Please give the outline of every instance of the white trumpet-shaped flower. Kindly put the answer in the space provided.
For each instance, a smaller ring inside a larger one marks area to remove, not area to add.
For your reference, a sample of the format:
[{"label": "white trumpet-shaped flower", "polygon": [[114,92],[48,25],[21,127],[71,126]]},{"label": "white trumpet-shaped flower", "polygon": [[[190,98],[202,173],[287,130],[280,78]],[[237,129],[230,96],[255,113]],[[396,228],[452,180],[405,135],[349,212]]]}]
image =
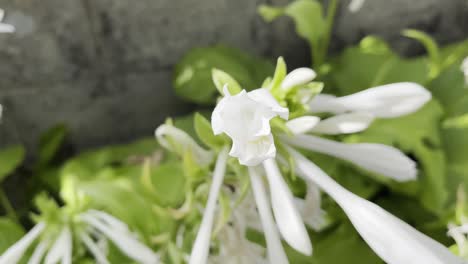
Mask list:
[{"label": "white trumpet-shaped flower", "polygon": [[349,218],[356,229],[367,243],[374,251],[378,255],[385,261],[390,264],[398,264],[402,263],[413,264],[425,263],[430,264],[462,264],[466,262],[451,253],[446,247],[425,235],[389,213],[380,207],[346,190],[327,175],[322,170],[299,153],[291,149],[291,153],[295,159],[299,175],[308,181],[312,181],[318,185],[339,204]]},{"label": "white trumpet-shaped flower", "polygon": [[274,117],[278,116],[287,120],[289,112],[287,108],[281,107],[267,89],[258,89],[247,93],[244,89],[239,94],[231,96],[226,86],[224,92],[225,96],[219,102],[212,114],[212,127],[215,135],[225,133],[231,138],[233,142],[230,155],[238,158],[241,164],[249,166],[254,166],[269,158],[275,157],[276,151],[269,122]]},{"label": "white trumpet-shaped flower", "polygon": [[2,22],[4,18],[5,12],[4,10],[0,8],[0,33],[11,33],[15,31],[15,27],[14,26],[9,24],[3,23]]},{"label": "white trumpet-shaped flower", "polygon": [[150,249],[136,239],[134,234],[128,229],[127,225],[111,215],[101,211],[93,210],[89,210],[76,216],[76,228],[71,228],[71,224],[64,224],[61,228],[58,234],[48,232],[48,224],[45,222],[40,222],[33,228],[21,239],[5,251],[0,257],[0,264],[16,264],[22,259],[27,249],[36,242],[38,242],[33,253],[28,262],[30,264],[37,264],[41,263],[50,264],[60,263],[65,264],[72,264],[73,246],[74,237],[76,237],[94,257],[97,264],[106,264],[110,263],[107,259],[107,253],[101,247],[97,245],[96,239],[104,237],[109,240],[124,254],[131,259],[142,264],[154,264],[159,263],[159,256]]},{"label": "white trumpet-shaped flower", "polygon": [[175,127],[167,124],[163,124],[156,129],[155,135],[161,145],[167,149],[179,154],[179,155],[183,156],[187,151],[192,153],[193,157],[199,164],[204,165],[209,164],[213,159],[213,153],[210,151],[204,149],[200,146],[186,133],[182,130]]},{"label": "white trumpet-shaped flower", "polygon": [[425,88],[420,85],[415,83],[404,82],[400,83],[389,84],[367,89],[357,93],[341,97],[336,97],[332,95],[322,94],[316,96],[310,103],[310,108],[312,112],[327,112],[337,114],[348,112],[363,112],[368,113],[380,118],[392,118],[412,113],[419,109],[431,99],[431,94]]}]

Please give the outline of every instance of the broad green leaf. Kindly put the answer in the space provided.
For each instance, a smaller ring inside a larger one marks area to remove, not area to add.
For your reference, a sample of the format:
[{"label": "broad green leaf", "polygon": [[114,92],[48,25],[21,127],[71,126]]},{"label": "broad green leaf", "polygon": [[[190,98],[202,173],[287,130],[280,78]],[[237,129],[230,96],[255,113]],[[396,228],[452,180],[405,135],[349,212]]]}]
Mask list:
[{"label": "broad green leaf", "polygon": [[193,49],[187,54],[183,58],[177,65],[175,71],[173,79],[173,85],[176,92],[180,97],[193,102],[201,104],[214,104],[217,93],[216,87],[212,80],[212,70],[215,68],[225,72],[238,82],[241,87],[248,90],[258,88],[266,77],[273,71],[273,67],[271,63],[265,60],[254,57],[236,49],[223,46],[214,46],[210,47]]},{"label": "broad green leaf", "polygon": [[0,150],[0,183],[19,166],[20,166],[24,159],[25,155],[25,151],[23,147],[18,145],[19,146],[16,146],[8,147],[2,150]]},{"label": "broad green leaf", "polygon": [[185,198],[185,190],[184,192],[185,181],[184,170],[183,172],[182,164],[178,162],[170,162],[172,163],[167,163],[151,168],[151,180],[153,187],[153,191],[152,196],[157,200],[159,205],[164,206],[178,207],[182,204]]},{"label": "broad green leaf", "polygon": [[7,249],[21,238],[25,233],[22,227],[17,224],[9,219],[9,218],[4,217],[0,217],[0,255]]}]

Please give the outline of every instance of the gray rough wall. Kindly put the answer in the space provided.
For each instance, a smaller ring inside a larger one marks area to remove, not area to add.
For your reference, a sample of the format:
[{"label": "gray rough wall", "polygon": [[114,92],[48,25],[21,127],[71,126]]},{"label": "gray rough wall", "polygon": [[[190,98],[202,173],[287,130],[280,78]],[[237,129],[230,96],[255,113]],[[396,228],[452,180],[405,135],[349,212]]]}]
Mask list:
[{"label": "gray rough wall", "polygon": [[[6,20],[17,27],[18,33],[0,35],[0,103],[4,105],[4,118],[0,127],[0,139],[2,143],[21,142],[33,148],[40,132],[59,122],[66,122],[72,130],[71,140],[78,149],[152,135],[154,129],[166,116],[187,113],[191,107],[177,99],[171,89],[171,73],[173,65],[192,47],[223,43],[240,48],[257,55],[273,58],[283,54],[291,66],[308,65],[308,52],[306,44],[295,35],[291,21],[285,18],[270,24],[264,24],[256,14],[256,7],[262,3],[286,4],[286,0],[42,0],[0,0],[0,8],[6,9]],[[404,54],[416,54],[421,51],[421,47],[398,36],[400,30],[409,26],[425,30],[444,43],[451,42],[468,37],[468,0],[367,0],[362,10],[354,14],[348,13],[345,0],[337,16],[337,26],[334,34],[333,49],[338,50],[346,44],[354,43],[368,33],[378,34],[389,40],[395,48]]]}]

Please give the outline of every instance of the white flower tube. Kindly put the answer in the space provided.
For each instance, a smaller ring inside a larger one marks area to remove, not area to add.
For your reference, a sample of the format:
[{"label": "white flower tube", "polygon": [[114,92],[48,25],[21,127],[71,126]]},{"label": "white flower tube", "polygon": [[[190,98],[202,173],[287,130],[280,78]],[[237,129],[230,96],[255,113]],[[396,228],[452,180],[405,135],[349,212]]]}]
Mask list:
[{"label": "white flower tube", "polygon": [[220,189],[222,184],[225,172],[228,155],[226,147],[220,153],[218,157],[213,175],[213,181],[210,190],[207,203],[203,217],[202,222],[198,231],[196,239],[192,248],[189,264],[204,264],[207,262],[213,223],[216,206],[216,202],[218,198]]},{"label": "white flower tube", "polygon": [[39,244],[36,247],[31,257],[28,261],[28,264],[40,264],[43,257],[44,257],[45,253],[49,246],[49,241],[47,240],[41,240]]},{"label": "white flower tube", "polygon": [[59,262],[59,261],[63,264],[71,264],[71,253],[72,245],[71,232],[69,227],[65,225],[49,251],[45,259],[44,264],[55,264]]},{"label": "white flower tube", "polygon": [[373,115],[367,113],[357,112],[351,113],[346,113],[334,116],[321,121],[311,128],[309,131],[315,133],[334,135],[341,134],[347,134],[359,132],[367,129],[374,119]]},{"label": "white flower tube", "polygon": [[303,116],[287,121],[286,124],[287,128],[294,134],[301,134],[306,133],[310,131],[320,122],[320,118],[315,116]]},{"label": "white flower tube", "polygon": [[[130,258],[144,264],[155,264],[159,263],[159,256],[150,249],[140,242],[134,237],[132,233],[125,232],[118,228],[114,228],[94,215],[89,213],[82,213],[80,217],[82,221],[88,224],[104,235],[116,245],[122,252],[124,254]],[[119,226],[124,225],[122,222]],[[116,221],[120,220],[114,219]]]},{"label": "white flower tube", "polygon": [[291,149],[291,153],[295,159],[299,175],[308,181],[314,182],[318,185],[337,202],[347,215],[356,229],[371,248],[378,255],[386,262],[390,264],[463,264],[467,262],[454,255],[445,247],[384,210],[378,206],[346,190],[327,175],[318,167],[297,152]]},{"label": "white flower tube", "polygon": [[15,264],[20,261],[22,257],[31,244],[40,236],[46,226],[44,222],[40,222],[33,227],[30,231],[17,242],[5,251],[0,257],[0,264]]},{"label": "white flower tube", "polygon": [[289,245],[298,251],[305,255],[312,255],[312,246],[306,229],[299,213],[295,206],[293,196],[281,174],[274,159],[268,159],[263,162],[267,177],[270,189],[271,203],[276,222],[277,225],[282,236]]},{"label": "white flower tube", "polygon": [[416,163],[407,157],[399,150],[390,146],[379,144],[365,143],[347,144],[334,141],[310,135],[297,135],[293,137],[281,137],[284,141],[297,147],[306,149],[337,157],[346,160],[350,161],[363,168],[383,175],[391,178],[397,181],[405,181],[414,180],[417,176]]},{"label": "white flower tube", "polygon": [[156,128],[155,135],[161,145],[167,149],[176,153],[183,157],[186,151],[190,151],[193,155],[193,156],[199,164],[204,165],[209,164],[213,159],[213,153],[210,151],[204,149],[195,142],[187,133],[182,130],[170,125],[164,124]]},{"label": "white flower tube", "polygon": [[347,112],[366,112],[372,114],[377,117],[384,118],[392,118],[412,113],[419,109],[431,99],[431,93],[419,84],[406,82],[389,84],[367,89],[357,93],[341,97],[337,97],[330,95],[322,94],[318,95],[311,101],[310,108],[312,112],[328,112],[337,114]]},{"label": "white flower tube", "polygon": [[278,231],[271,213],[270,207],[265,189],[260,175],[255,167],[248,167],[252,186],[252,189],[259,213],[266,241],[268,258],[270,264],[288,264],[289,262],[286,255],[279,236]]},{"label": "white flower tube", "polygon": [[105,255],[99,247],[93,240],[86,232],[81,232],[79,235],[81,240],[89,250],[94,257],[97,263],[100,264],[110,264]]},{"label": "white flower tube", "polygon": [[232,147],[229,154],[234,157],[238,158],[241,164],[249,166],[255,166],[259,164],[263,161],[276,155],[276,150],[271,132],[271,128],[269,123],[272,118],[279,116],[284,119],[288,119],[289,110],[281,106],[270,93],[267,89],[260,88],[247,93],[243,90],[239,94],[231,96],[225,86],[224,93],[224,97],[219,101],[212,114],[211,122],[213,131],[215,135],[223,133],[227,134],[233,141]]}]

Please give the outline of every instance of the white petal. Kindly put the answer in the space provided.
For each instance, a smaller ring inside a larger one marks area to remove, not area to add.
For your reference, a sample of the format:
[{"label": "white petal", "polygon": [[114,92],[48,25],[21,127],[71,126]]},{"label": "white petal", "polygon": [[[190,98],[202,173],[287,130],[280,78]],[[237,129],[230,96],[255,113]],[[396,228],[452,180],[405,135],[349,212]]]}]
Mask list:
[{"label": "white petal", "polygon": [[305,68],[299,68],[292,71],[288,74],[286,76],[282,82],[281,84],[281,88],[286,90],[295,86],[306,84],[312,81],[317,75],[312,69],[303,67]]},{"label": "white petal", "polygon": [[127,225],[126,224],[115,217],[103,211],[96,210],[92,209],[91,209],[86,212],[90,214],[91,214],[100,220],[104,222],[111,228],[115,230],[118,230],[122,232],[130,232]]},{"label": "white petal", "polygon": [[163,124],[156,129],[155,134],[160,144],[167,149],[176,153],[180,155],[184,155],[186,151],[191,151],[197,161],[198,162],[203,165],[209,164],[213,158],[213,153],[204,149],[200,146],[186,133],[182,130],[170,125]]},{"label": "white petal", "polygon": [[393,147],[381,144],[362,143],[352,144],[347,144],[334,141],[310,135],[295,135],[297,136],[287,138],[283,137],[285,141],[295,146],[333,156],[350,161],[363,168],[383,175],[398,181],[407,181],[416,179],[417,173],[416,163],[412,160],[404,155],[401,151]]},{"label": "white petal", "polygon": [[49,241],[47,240],[42,240],[37,246],[34,251],[32,256],[31,257],[28,261],[28,264],[40,264],[42,259],[43,258],[45,253],[48,248],[49,245]]},{"label": "white petal", "polygon": [[239,163],[246,166],[255,166],[267,159],[275,157],[276,153],[276,148],[274,144],[274,139],[271,134],[267,136],[260,137],[252,141],[244,142],[240,141],[233,141],[232,149],[229,154],[233,157],[239,158]]},{"label": "white petal", "polygon": [[274,112],[282,118],[286,120],[288,119],[289,113],[289,109],[281,106],[266,88],[260,88],[255,90],[250,91],[247,95],[253,100],[270,108]]},{"label": "white petal", "polygon": [[324,112],[339,113],[356,111],[363,112],[367,112],[381,118],[392,118],[413,113],[419,109],[431,99],[431,93],[420,85],[415,83],[404,82],[385,85],[367,89],[357,93],[346,96],[335,98],[325,95],[318,95],[312,101],[310,106],[312,112]]},{"label": "white petal", "polygon": [[320,119],[319,117],[313,116],[303,116],[288,121],[286,122],[286,126],[290,129],[293,134],[301,134],[305,133],[309,131],[315,126],[319,123]]},{"label": "white petal", "polygon": [[311,130],[311,132],[333,135],[340,134],[346,134],[359,132],[367,129],[374,119],[372,114],[355,112],[353,113],[348,113],[337,115],[321,121],[315,126]]},{"label": "white petal", "polygon": [[109,262],[104,254],[99,247],[86,232],[81,232],[79,235],[81,240],[89,250],[94,257],[95,259],[98,264],[109,264]]},{"label": "white petal", "polygon": [[295,159],[299,175],[308,181],[312,181],[316,183],[338,203],[345,212],[361,236],[374,251],[378,255],[386,262],[390,264],[460,264],[466,263],[465,261],[452,254],[447,248],[384,210],[378,206],[348,191],[338,184],[314,164],[295,151],[291,151]]},{"label": "white petal", "polygon": [[227,159],[228,155],[226,147],[220,153],[218,159],[216,163],[215,170],[213,174],[213,181],[211,186],[205,211],[203,217],[202,222],[198,231],[196,239],[192,248],[189,264],[205,264],[207,261],[210,246],[210,242],[213,223],[216,206],[216,203],[223,180],[225,172]]},{"label": "white petal", "polygon": [[0,264],[16,264],[23,256],[25,252],[28,248],[36,239],[42,232],[46,226],[44,222],[41,222],[36,225],[24,236],[20,240],[14,244],[3,253],[0,257]]},{"label": "white petal", "polygon": [[312,255],[312,246],[306,229],[299,213],[295,206],[292,194],[281,174],[274,159],[268,159],[263,162],[269,184],[272,207],[277,225],[282,236],[289,245],[298,251],[306,255]]},{"label": "white petal", "polygon": [[107,224],[91,214],[83,213],[80,216],[83,221],[91,226],[100,232],[104,235],[115,244],[115,246],[121,250],[121,252],[130,258],[144,264],[154,264],[159,263],[159,256],[146,246],[138,241],[133,235],[132,233],[124,232],[118,229],[113,229]]},{"label": "white petal", "polygon": [[266,241],[268,258],[270,264],[288,264],[289,262],[286,255],[279,236],[277,228],[274,222],[273,217],[270,210],[270,207],[261,177],[258,173],[254,167],[248,167],[251,180],[252,188],[262,224]]},{"label": "white petal", "polygon": [[71,249],[72,245],[70,228],[66,225],[61,231],[59,235],[52,246],[47,255],[44,262],[46,264],[55,264],[62,260],[62,264],[71,264]]}]

